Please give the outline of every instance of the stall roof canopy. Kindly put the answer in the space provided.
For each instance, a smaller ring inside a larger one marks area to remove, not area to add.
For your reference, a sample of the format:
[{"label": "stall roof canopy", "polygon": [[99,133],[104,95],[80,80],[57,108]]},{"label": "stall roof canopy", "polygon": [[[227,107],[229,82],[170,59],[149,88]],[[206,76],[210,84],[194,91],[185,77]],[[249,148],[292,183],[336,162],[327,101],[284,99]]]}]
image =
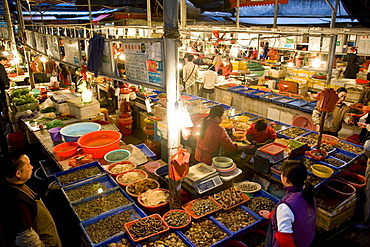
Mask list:
[{"label": "stall roof canopy", "polygon": [[[331,20],[330,18],[305,18],[283,17],[279,17],[277,20],[277,24],[280,25],[319,25],[330,24]],[[242,17],[240,18],[239,19],[240,23],[255,25],[272,25],[274,21],[274,17]],[[357,20],[352,20],[348,18],[337,18],[335,23],[357,23]],[[236,18],[232,17],[231,19],[236,22]]]}]

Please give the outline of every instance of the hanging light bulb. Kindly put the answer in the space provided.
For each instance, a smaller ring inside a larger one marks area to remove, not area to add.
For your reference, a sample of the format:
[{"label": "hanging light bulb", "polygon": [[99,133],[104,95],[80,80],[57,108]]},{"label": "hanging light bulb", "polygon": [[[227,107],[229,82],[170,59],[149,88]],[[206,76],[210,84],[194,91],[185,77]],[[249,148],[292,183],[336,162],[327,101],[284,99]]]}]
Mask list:
[{"label": "hanging light bulb", "polygon": [[288,67],[293,67],[294,65],[294,63],[292,62],[288,62]]},{"label": "hanging light bulb", "polygon": [[45,56],[42,56],[40,59],[41,62],[44,63],[48,60],[47,59]]},{"label": "hanging light bulb", "polygon": [[125,55],[124,54],[120,54],[119,57],[120,60],[125,60]]},{"label": "hanging light bulb", "polygon": [[3,51],[3,54],[6,56],[10,55],[9,54],[9,52],[5,51]]},{"label": "hanging light bulb", "polygon": [[317,57],[314,59],[313,59],[312,63],[312,67],[316,68],[320,67],[321,63],[321,59]]},{"label": "hanging light bulb", "polygon": [[89,89],[84,91],[83,91],[81,95],[82,102],[84,103],[88,103],[92,101],[92,93]]}]

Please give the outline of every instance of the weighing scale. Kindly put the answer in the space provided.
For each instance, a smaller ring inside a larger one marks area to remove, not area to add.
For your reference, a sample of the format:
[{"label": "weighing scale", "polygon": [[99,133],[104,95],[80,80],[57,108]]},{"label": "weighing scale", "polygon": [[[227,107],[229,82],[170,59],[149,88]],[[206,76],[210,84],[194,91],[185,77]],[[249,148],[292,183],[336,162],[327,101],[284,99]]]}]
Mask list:
[{"label": "weighing scale", "polygon": [[184,177],[184,182],[185,182],[197,191],[197,193],[201,194],[212,189],[217,187],[223,184],[219,174],[216,169],[203,163],[199,163],[189,168],[189,172],[185,178]]}]

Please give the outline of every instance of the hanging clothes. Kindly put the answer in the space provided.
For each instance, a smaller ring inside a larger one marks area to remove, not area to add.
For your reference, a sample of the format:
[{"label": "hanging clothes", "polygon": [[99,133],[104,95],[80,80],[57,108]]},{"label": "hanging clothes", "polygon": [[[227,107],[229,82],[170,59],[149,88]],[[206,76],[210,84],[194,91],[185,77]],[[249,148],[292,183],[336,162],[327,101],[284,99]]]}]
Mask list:
[{"label": "hanging clothes", "polygon": [[94,72],[94,76],[97,77],[98,75],[99,69],[101,65],[101,61],[103,53],[104,47],[104,40],[106,40],[102,37],[97,35],[89,40],[88,59],[87,67],[88,71],[90,71]]}]

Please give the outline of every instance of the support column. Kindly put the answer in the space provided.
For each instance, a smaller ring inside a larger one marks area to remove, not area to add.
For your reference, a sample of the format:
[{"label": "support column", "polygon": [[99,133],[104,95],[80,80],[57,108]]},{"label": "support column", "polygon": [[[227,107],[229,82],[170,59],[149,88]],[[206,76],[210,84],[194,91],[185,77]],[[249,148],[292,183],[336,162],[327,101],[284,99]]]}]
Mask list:
[{"label": "support column", "polygon": [[151,4],[150,0],[147,0],[147,25],[150,29],[152,27],[151,12]]},{"label": "support column", "polygon": [[[168,141],[169,169],[171,169],[171,165],[170,161],[173,154],[177,152],[180,145],[180,125],[178,116],[180,99],[179,83],[177,79],[178,49],[179,41],[178,18],[178,4],[177,0],[166,0],[164,3],[164,48],[165,70],[166,89],[167,101],[167,113]],[[176,209],[181,207],[180,188],[181,190],[181,181],[176,181],[169,179],[170,201],[170,209]]]}]

